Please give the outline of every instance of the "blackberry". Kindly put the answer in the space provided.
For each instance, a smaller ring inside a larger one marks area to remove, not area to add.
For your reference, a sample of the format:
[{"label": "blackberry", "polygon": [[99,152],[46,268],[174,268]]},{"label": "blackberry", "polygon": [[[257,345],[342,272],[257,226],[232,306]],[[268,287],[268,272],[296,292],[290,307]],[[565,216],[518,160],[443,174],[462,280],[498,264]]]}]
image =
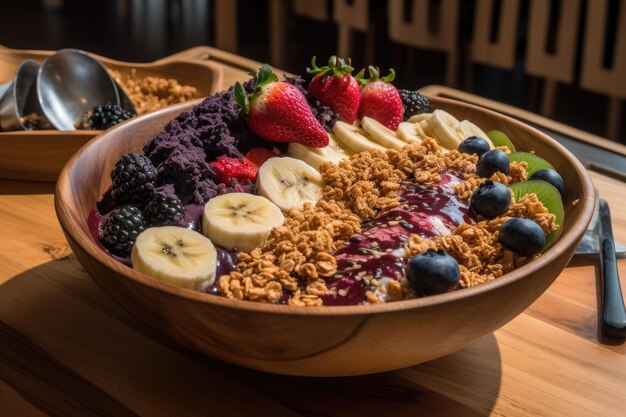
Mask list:
[{"label": "blackberry", "polygon": [[428,98],[421,94],[413,90],[399,89],[398,91],[400,95],[403,105],[404,112],[404,116],[405,120],[413,115],[430,112],[431,111],[430,104]]},{"label": "blackberry", "polygon": [[145,208],[143,214],[146,223],[151,226],[162,226],[175,224],[183,218],[185,214],[183,204],[177,196],[156,195]]},{"label": "blackberry", "polygon": [[145,230],[145,223],[141,211],[137,208],[133,206],[125,206],[112,211],[103,228],[102,243],[112,254],[123,257],[128,257],[139,234]]},{"label": "blackberry", "polygon": [[294,77],[285,77],[285,81],[293,85],[305,96],[314,116],[322,125],[327,132],[331,132],[338,118],[337,114],[328,107],[322,104],[312,95],[305,89],[303,85],[305,81],[302,77],[298,76]]},{"label": "blackberry", "polygon": [[83,126],[85,129],[98,130],[105,130],[130,118],[136,115],[125,110],[119,106],[107,104],[108,105],[98,105],[94,107],[86,113],[83,119]]},{"label": "blackberry", "polygon": [[121,157],[115,166],[111,173],[113,184],[114,199],[119,204],[129,203],[134,204],[139,204],[147,202],[154,195],[154,184],[157,178],[157,173],[149,158],[143,155],[130,153]]}]

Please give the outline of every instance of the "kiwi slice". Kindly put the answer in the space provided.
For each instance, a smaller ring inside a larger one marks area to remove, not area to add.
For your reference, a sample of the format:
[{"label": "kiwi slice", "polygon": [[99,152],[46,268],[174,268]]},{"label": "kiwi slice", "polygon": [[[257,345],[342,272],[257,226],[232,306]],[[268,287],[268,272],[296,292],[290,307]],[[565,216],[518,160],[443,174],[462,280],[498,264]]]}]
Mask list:
[{"label": "kiwi slice", "polygon": [[528,165],[527,170],[527,175],[529,178],[537,171],[541,169],[555,169],[549,162],[542,158],[534,154],[526,152],[514,152],[509,155],[509,162],[527,162]]},{"label": "kiwi slice", "polygon": [[538,180],[517,183],[510,185],[510,189],[512,189],[515,195],[515,201],[519,200],[523,196],[529,194],[535,194],[547,210],[556,217],[557,230],[549,234],[546,238],[546,242],[544,247],[544,251],[548,249],[558,238],[561,232],[564,215],[564,208],[560,192],[554,186],[547,182]]},{"label": "kiwi slice", "polygon": [[491,130],[485,133],[491,141],[495,147],[504,146],[508,147],[511,152],[515,152],[516,150],[513,144],[507,135],[501,131],[495,130]]}]

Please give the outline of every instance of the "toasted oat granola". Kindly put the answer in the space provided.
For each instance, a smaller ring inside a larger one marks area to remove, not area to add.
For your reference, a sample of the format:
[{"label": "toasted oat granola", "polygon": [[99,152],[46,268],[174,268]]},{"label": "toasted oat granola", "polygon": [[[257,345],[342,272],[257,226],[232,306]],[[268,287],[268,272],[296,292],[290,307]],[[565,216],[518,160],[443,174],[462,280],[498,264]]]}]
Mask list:
[{"label": "toasted oat granola", "polygon": [[[476,188],[483,182],[489,180],[507,185],[526,180],[526,162],[511,163],[508,176],[498,172],[487,180],[475,174],[478,156],[442,149],[434,140],[428,139],[418,144],[410,144],[399,150],[361,152],[337,164],[325,163],[319,167],[326,185],[322,199],[315,205],[307,204],[301,209],[292,209],[287,213],[284,225],[273,230],[264,245],[248,253],[240,253],[237,271],[220,277],[218,286],[222,294],[229,298],[273,302],[287,301],[292,306],[322,306],[322,296],[328,292],[326,281],[337,272],[337,261],[332,254],[354,234],[361,230],[361,222],[398,205],[401,182],[410,181],[420,184],[440,182],[440,172],[453,171],[463,175],[464,180],[454,188],[458,199],[468,201]],[[525,217],[536,221],[547,234],[557,229],[555,218],[532,194],[523,197],[512,204],[504,216],[471,224],[461,224],[449,235],[426,240],[417,235],[411,235],[406,250],[408,258],[432,248],[444,250],[458,261],[461,271],[460,287],[471,287],[494,279],[530,261],[502,246],[498,239],[499,227],[511,217]],[[415,293],[405,280],[390,280],[383,286],[375,279],[368,279],[371,288],[365,292],[365,302],[374,304],[382,301],[375,291],[383,292],[386,302],[416,297]]]}]

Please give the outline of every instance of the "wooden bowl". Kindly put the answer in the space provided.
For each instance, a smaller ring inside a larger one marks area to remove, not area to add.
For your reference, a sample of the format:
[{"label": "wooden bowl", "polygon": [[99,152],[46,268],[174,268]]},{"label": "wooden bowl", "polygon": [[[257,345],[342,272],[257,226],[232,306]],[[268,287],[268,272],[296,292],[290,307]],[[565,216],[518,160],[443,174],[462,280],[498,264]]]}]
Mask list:
[{"label": "wooden bowl", "polygon": [[533,151],[546,157],[563,176],[566,187],[564,198],[566,212],[561,239],[540,258],[489,283],[449,293],[387,304],[307,308],[234,300],[175,287],[142,274],[114,260],[100,249],[89,232],[86,221],[88,214],[110,183],[108,173],[122,154],[140,151],[145,142],[160,131],[165,123],[194,104],[179,105],[131,120],[100,135],[80,150],[68,163],[60,175],[55,196],[56,211],[67,239],[78,259],[102,289],[140,320],[180,344],[219,359],[246,367],[282,374],[314,376],[342,376],[382,372],[422,363],[461,349],[502,326],[519,314],[543,293],[568,263],[591,218],[594,206],[594,190],[588,174],[576,158],[557,142],[535,129],[505,116],[467,104],[447,99],[432,98],[433,107],[446,110],[461,119],[467,118],[486,130],[499,129],[511,136],[519,150]]},{"label": "wooden bowl", "polygon": [[[18,131],[0,132],[0,178],[6,179],[54,182],[68,159],[82,146],[102,131],[87,130],[67,131],[49,130],[40,130],[36,131]],[[118,71],[124,76],[128,75],[132,69],[136,69],[136,76],[140,78],[151,76],[176,79],[179,83],[196,87],[200,98],[222,90],[223,71],[220,65],[210,61],[193,60],[196,57],[201,56],[206,48],[196,47],[151,63],[137,63],[118,61],[93,54],[89,54],[105,65],[108,69]],[[19,50],[0,49],[0,83],[10,80],[21,62],[25,59],[32,59],[40,63],[56,51]]]}]

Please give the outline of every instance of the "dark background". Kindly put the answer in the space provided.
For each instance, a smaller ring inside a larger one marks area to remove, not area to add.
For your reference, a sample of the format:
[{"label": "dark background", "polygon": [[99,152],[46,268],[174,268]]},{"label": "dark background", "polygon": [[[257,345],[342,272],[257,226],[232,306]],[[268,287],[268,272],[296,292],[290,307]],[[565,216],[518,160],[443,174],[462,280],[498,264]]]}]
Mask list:
[{"label": "dark background", "polygon": [[[56,7],[43,8],[41,0],[0,0],[0,44],[11,48],[28,49],[59,49],[69,47],[82,49],[116,59],[140,62],[153,60],[196,45],[215,45],[213,6],[211,1],[207,0],[205,24],[194,27],[187,23],[181,13],[182,4],[193,0],[137,0],[150,8],[164,6],[166,11],[164,20],[154,19],[149,12],[142,16],[134,16],[131,6],[127,14],[119,12],[120,0],[83,1],[75,0],[64,0]],[[384,70],[393,66],[398,76],[396,86],[407,88],[417,88],[430,84],[444,84],[445,57],[443,53],[424,51],[395,44],[387,38],[386,5],[385,0],[371,0],[370,4],[376,54],[374,64]],[[527,24],[520,24],[518,63],[512,71],[473,64],[472,71],[462,69],[458,79],[462,80],[458,88],[539,113],[543,81],[525,74],[521,51],[525,42]],[[323,63],[337,48],[337,25],[333,22],[320,22],[292,15],[286,27],[289,37],[286,70],[301,74],[310,62],[311,55],[317,55]],[[559,85],[554,114],[556,120],[605,137],[608,97],[579,89],[575,81],[573,85]],[[265,62],[270,60],[269,38],[269,6],[266,0],[239,0],[238,20],[239,55]],[[459,38],[462,54],[467,48],[467,42],[473,30],[470,15],[475,2],[464,0],[462,4],[462,19]],[[357,69],[373,63],[364,62],[363,44],[366,35],[356,33],[353,61]],[[613,19],[608,21],[607,49],[613,48],[612,40],[617,22]],[[625,122],[616,140],[626,143]],[[528,1],[522,4],[521,20],[527,19]],[[619,7],[619,1],[612,1],[612,7]],[[593,2],[587,1],[584,7],[592,7]],[[137,23],[143,19],[143,26]]]}]

